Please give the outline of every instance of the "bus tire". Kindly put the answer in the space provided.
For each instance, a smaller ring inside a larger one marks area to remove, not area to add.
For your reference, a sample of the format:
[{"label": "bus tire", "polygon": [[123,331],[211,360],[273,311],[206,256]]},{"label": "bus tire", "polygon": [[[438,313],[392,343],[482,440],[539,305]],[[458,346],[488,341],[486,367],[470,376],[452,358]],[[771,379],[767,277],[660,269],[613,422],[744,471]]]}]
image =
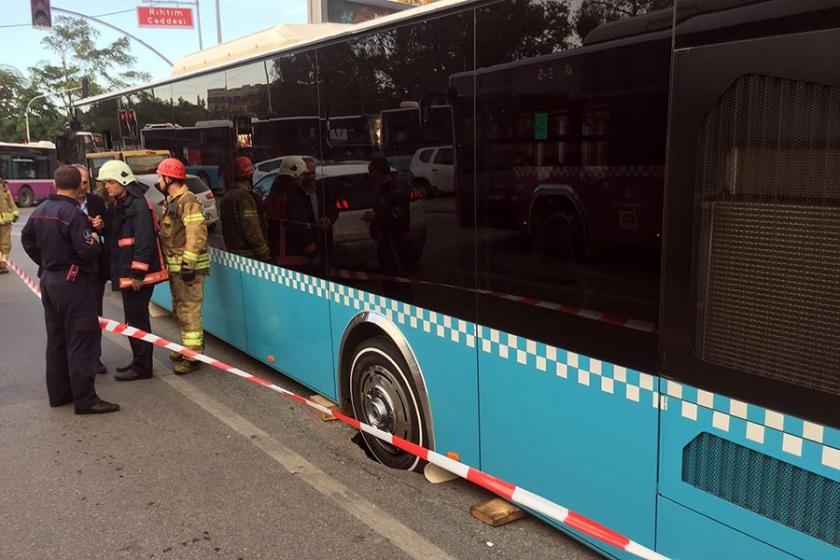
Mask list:
[{"label": "bus tire", "polygon": [[583,225],[577,213],[566,209],[560,209],[549,214],[539,221],[536,228],[535,237],[536,244],[543,257],[554,258],[569,261],[581,260],[585,257],[586,247]]},{"label": "bus tire", "polygon": [[34,203],[34,198],[33,193],[30,187],[25,185],[20,188],[18,199],[18,206],[21,208],[26,208],[31,207]]},{"label": "bus tire", "polygon": [[[424,447],[428,446],[428,434],[417,393],[410,375],[408,365],[395,345],[386,337],[378,336],[364,341],[353,351],[349,381],[351,405],[356,419]],[[364,442],[375,459],[389,467],[402,470],[420,470],[424,465],[421,459],[362,431]]]}]

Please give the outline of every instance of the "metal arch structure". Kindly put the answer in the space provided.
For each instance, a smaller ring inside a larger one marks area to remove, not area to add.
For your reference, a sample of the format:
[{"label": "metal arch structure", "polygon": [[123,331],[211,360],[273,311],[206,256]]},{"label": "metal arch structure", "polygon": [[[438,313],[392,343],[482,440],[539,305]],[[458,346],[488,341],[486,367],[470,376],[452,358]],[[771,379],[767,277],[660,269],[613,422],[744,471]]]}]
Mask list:
[{"label": "metal arch structure", "polygon": [[72,16],[90,20],[105,26],[119,32],[144,46],[150,50],[164,61],[171,67],[174,64],[166,56],[149,44],[132,34],[112,24],[95,17],[87,15],[74,11],[56,7],[52,7],[52,11],[65,14]]}]

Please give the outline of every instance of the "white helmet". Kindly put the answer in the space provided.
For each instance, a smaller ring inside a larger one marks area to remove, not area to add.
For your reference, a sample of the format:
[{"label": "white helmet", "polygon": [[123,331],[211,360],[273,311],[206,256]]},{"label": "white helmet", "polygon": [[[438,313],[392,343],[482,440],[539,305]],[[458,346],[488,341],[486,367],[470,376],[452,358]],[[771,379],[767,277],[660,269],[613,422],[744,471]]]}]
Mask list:
[{"label": "white helmet", "polygon": [[123,161],[117,160],[109,160],[102,165],[98,172],[97,181],[101,181],[112,180],[117,182],[124,186],[128,185],[136,180],[131,168]]},{"label": "white helmet", "polygon": [[283,158],[278,171],[279,176],[288,176],[293,178],[297,178],[307,171],[307,165],[303,158],[296,156]]}]

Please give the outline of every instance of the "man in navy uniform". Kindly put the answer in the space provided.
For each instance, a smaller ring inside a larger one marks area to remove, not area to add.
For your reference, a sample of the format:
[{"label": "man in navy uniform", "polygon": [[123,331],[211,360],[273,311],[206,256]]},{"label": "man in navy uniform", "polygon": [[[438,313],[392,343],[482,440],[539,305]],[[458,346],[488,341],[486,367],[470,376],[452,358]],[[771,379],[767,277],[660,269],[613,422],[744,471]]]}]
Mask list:
[{"label": "man in navy uniform", "polygon": [[115,412],[120,406],[98,398],[94,387],[99,351],[97,310],[92,283],[101,249],[98,235],[92,231],[87,218],[81,211],[77,197],[82,181],[78,169],[63,164],[56,170],[54,178],[57,192],[35,210],[22,231],[22,245],[26,252],[38,265],[47,332],[46,375],[49,404],[54,407],[73,402],[76,414],[95,414]]}]

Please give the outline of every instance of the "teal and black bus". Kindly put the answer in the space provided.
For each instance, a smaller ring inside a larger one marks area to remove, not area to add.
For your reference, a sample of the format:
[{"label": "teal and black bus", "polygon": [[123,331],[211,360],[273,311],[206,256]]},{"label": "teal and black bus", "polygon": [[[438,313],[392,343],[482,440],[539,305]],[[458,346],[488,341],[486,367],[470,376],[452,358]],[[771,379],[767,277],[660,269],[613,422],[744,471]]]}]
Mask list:
[{"label": "teal and black bus", "polygon": [[[825,560],[840,557],[840,74],[836,60],[840,38],[840,0],[443,0],[249,58],[79,101],[84,126],[100,131],[99,117],[137,103],[156,104],[182,128],[221,118],[237,123],[238,139],[256,138],[261,159],[305,154],[317,162],[319,206],[334,226],[321,234],[321,260],[294,270],[229,254],[218,239],[206,292],[206,330],[348,409],[362,421],[467,463],[586,515],[672,559],[744,558]],[[451,121],[426,135],[424,117],[412,118],[411,140],[420,148],[452,146],[453,191],[410,201],[404,233],[426,236],[421,245],[391,243],[386,252],[359,220],[377,205],[376,187],[366,179],[367,155],[326,149],[326,127],[311,126],[307,135],[259,133],[266,124],[352,115],[366,123],[365,154],[384,154],[382,121],[433,98]],[[419,459],[364,435],[373,457],[394,468],[417,469]],[[630,556],[560,526],[609,558]],[[168,290],[159,285],[154,300],[167,307]],[[253,147],[242,141],[230,155],[249,154]]]}]

